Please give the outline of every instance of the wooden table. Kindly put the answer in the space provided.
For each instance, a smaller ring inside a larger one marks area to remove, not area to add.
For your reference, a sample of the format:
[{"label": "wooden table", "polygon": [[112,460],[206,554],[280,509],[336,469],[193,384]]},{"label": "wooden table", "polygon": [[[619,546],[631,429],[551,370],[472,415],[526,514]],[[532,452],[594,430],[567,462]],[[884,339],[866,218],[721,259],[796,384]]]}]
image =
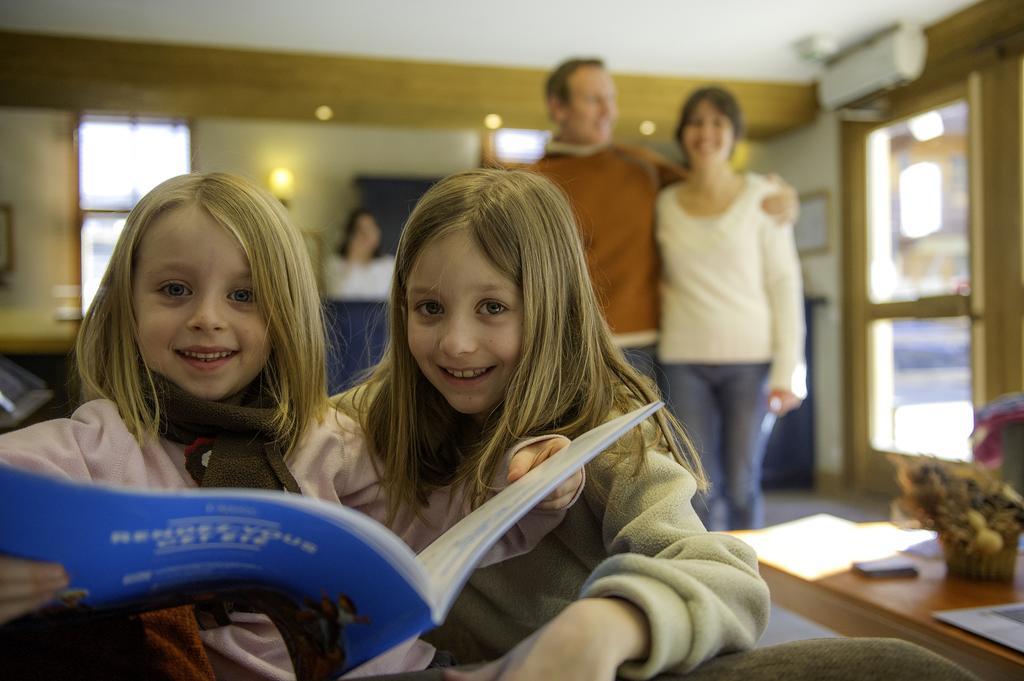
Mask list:
[{"label": "wooden table", "polygon": [[983,679],[997,680],[1024,679],[1024,654],[934,619],[932,611],[1024,602],[1024,558],[1019,556],[1014,584],[970,581],[947,576],[943,559],[911,556],[918,568],[919,577],[869,578],[849,570],[851,562],[884,557],[922,540],[922,533],[903,531],[889,523],[854,523],[823,514],[760,530],[732,532],[757,550],[761,573],[771,589],[773,602],[844,635],[894,637],[920,644],[968,668]]}]

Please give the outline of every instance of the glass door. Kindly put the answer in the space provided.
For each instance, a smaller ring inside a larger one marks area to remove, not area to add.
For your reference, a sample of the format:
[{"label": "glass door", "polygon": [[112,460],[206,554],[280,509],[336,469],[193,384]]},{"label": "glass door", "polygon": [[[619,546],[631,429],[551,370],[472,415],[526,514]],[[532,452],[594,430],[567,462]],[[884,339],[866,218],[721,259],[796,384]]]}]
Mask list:
[{"label": "glass door", "polygon": [[949,76],[945,85],[925,84],[888,95],[889,118],[882,121],[849,118],[841,123],[843,203],[843,257],[844,479],[862,492],[896,493],[891,455],[927,454],[955,460],[970,460],[974,410],[1001,396],[1024,391],[1024,87],[1024,60],[1009,56],[984,65],[976,70]]},{"label": "glass door", "polygon": [[968,87],[959,86],[921,102],[917,108],[902,108],[897,117],[878,123],[854,123],[844,127],[844,182],[848,187],[845,283],[849,295],[846,319],[848,400],[846,419],[854,482],[858,489],[889,494],[896,492],[890,454],[923,454],[968,461],[975,405],[984,402],[984,327],[981,301],[982,259],[976,207],[977,181],[973,176],[977,128]]},{"label": "glass door", "polygon": [[968,439],[973,427],[972,323],[969,298],[972,284],[971,254],[968,104],[963,99],[875,129],[868,137],[867,161],[868,283],[868,375],[870,444],[875,451],[926,454],[961,460],[969,459]]}]

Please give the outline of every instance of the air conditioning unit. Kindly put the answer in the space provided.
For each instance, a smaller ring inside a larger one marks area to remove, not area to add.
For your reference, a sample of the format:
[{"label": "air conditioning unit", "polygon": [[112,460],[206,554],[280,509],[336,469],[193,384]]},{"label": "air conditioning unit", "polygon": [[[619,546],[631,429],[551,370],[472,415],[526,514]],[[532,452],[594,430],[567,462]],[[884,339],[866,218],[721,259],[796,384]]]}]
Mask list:
[{"label": "air conditioning unit", "polygon": [[841,54],[832,62],[827,65],[818,85],[818,100],[825,110],[838,109],[879,91],[909,82],[919,77],[924,67],[927,51],[927,41],[922,29],[914,25],[901,24]]}]

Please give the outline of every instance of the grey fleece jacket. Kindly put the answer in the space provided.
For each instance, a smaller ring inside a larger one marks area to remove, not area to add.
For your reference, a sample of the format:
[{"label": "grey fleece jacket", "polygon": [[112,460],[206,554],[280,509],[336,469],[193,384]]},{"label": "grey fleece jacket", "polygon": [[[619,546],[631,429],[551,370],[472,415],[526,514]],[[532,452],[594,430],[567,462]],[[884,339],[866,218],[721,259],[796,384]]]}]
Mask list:
[{"label": "grey fleece jacket", "polygon": [[756,555],[750,547],[730,535],[706,532],[690,504],[697,487],[693,476],[663,452],[647,451],[644,470],[636,474],[633,461],[623,461],[616,451],[608,451],[587,466],[587,484],[581,500],[567,514],[563,522],[529,553],[477,571],[465,588],[444,626],[425,637],[441,649],[450,650],[461,664],[498,658],[555,616],[578,597],[616,596],[629,600],[647,615],[651,633],[650,657],[621,665],[619,675],[631,679],[647,679],[664,672],[684,673],[717,654],[752,649],[765,628],[769,614],[769,591],[758,572]]}]

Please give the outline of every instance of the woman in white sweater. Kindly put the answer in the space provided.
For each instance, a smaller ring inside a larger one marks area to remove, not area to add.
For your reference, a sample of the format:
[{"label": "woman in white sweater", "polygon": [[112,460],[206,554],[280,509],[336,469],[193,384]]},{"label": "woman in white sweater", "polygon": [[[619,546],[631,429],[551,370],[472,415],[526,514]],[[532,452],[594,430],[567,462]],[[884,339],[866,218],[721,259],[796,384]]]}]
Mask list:
[{"label": "woman in white sweater", "polygon": [[[801,278],[791,225],[780,226],[765,213],[760,203],[774,191],[772,182],[760,175],[736,173],[729,164],[733,149],[743,132],[743,118],[734,97],[723,89],[708,86],[693,93],[684,104],[676,134],[690,172],[686,181],[664,188],[657,200],[657,233],[663,265],[659,357],[670,405],[698,447],[712,486],[705,503],[694,502],[708,529],[735,529],[761,526],[763,518],[760,472],[765,444],[775,417],[799,406],[804,392],[802,375],[804,334]],[[725,505],[724,524],[714,509]]]}]

